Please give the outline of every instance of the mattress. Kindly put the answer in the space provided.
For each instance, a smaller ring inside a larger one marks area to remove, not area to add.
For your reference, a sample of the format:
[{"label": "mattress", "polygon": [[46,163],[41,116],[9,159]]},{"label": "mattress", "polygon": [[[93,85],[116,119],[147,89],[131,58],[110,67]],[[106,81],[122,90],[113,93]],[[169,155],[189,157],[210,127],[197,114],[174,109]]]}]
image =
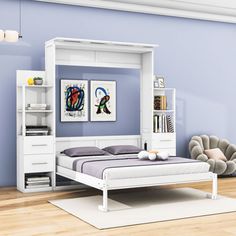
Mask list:
[{"label": "mattress", "polygon": [[[134,178],[151,177],[164,176],[175,175],[188,174],[205,173],[209,172],[210,167],[208,163],[204,162],[189,160],[185,158],[181,158],[184,159],[184,163],[174,163],[170,164],[166,163],[162,163],[161,165],[133,166],[120,167],[112,168],[108,168],[104,169],[103,174],[107,175],[109,179],[119,179]],[[57,165],[69,169],[74,170],[74,162],[78,159],[82,158],[72,158],[67,156],[63,154],[57,154]],[[92,156],[90,157],[86,157],[86,159],[89,158],[93,159],[97,157]],[[133,155],[126,155],[129,157],[133,157],[136,155],[132,154]],[[94,163],[94,170],[98,167]],[[111,155],[105,157],[109,158]]]}]

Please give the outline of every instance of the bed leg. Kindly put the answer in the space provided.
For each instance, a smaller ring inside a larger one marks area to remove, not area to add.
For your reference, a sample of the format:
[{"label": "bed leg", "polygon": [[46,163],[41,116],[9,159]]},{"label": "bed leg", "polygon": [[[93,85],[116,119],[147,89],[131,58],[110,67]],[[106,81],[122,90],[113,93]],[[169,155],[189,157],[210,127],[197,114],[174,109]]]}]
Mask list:
[{"label": "bed leg", "polygon": [[99,205],[98,208],[100,211],[107,212],[108,210],[108,191],[105,187],[103,190],[103,205]]},{"label": "bed leg", "polygon": [[213,173],[212,184],[212,192],[211,199],[213,199],[213,200],[217,199],[218,185],[217,174]]}]

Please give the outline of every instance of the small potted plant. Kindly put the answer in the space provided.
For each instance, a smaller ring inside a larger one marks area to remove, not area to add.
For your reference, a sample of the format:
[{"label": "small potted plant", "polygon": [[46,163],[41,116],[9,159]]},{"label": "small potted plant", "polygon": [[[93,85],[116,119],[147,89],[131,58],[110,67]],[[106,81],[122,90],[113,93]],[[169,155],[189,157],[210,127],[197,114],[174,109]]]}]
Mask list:
[{"label": "small potted plant", "polygon": [[43,83],[43,79],[40,77],[34,77],[33,81],[34,79],[34,85],[42,85]]}]

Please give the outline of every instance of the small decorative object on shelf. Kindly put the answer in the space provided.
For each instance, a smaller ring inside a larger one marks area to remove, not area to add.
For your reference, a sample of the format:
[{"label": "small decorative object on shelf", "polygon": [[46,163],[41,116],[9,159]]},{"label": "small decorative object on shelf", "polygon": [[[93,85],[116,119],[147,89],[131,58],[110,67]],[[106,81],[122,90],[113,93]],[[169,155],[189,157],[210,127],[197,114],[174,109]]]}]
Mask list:
[{"label": "small decorative object on shelf", "polygon": [[39,77],[35,77],[33,78],[34,84],[35,85],[43,85],[43,78]]},{"label": "small decorative object on shelf", "polygon": [[47,108],[47,104],[28,104],[26,108],[28,110],[46,110]]},{"label": "small decorative object on shelf", "polygon": [[165,86],[164,77],[158,77],[158,80],[159,88],[165,88]]},{"label": "small decorative object on shelf", "polygon": [[158,77],[156,76],[154,76],[154,88],[159,88]]},{"label": "small decorative object on shelf", "polygon": [[29,77],[27,81],[28,85],[34,85],[34,82],[33,78],[30,77],[30,79]]},{"label": "small decorative object on shelf", "polygon": [[154,88],[165,88],[165,86],[164,77],[155,75],[154,78]]}]

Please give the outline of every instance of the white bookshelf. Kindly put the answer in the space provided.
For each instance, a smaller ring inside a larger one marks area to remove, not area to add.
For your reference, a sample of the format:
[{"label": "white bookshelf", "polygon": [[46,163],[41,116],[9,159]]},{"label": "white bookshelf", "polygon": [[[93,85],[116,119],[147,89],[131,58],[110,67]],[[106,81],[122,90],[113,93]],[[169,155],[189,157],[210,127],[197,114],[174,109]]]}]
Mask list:
[{"label": "white bookshelf", "polygon": [[[160,151],[166,151],[171,155],[176,155],[176,92],[175,88],[153,88],[153,123],[152,143],[151,148]],[[157,107],[155,107],[154,102],[155,96],[161,97],[166,96],[165,109],[157,109]],[[154,121],[156,119],[157,123],[155,122]],[[171,125],[171,130],[170,127],[170,123]]]},{"label": "white bookshelf", "polygon": [[[51,81],[50,78],[46,78],[44,71],[17,70],[17,99],[16,103],[17,119],[17,189],[23,192],[32,192],[51,191],[54,183],[55,169],[55,94],[54,81]],[[48,176],[50,179],[50,186],[35,188],[30,189],[26,187],[26,178],[34,176]],[[51,128],[47,136],[26,136],[26,125],[45,125]],[[44,85],[28,85],[27,82],[28,78],[32,78],[35,77],[43,77]],[[47,110],[27,110],[27,104],[43,104],[47,104]]]}]

